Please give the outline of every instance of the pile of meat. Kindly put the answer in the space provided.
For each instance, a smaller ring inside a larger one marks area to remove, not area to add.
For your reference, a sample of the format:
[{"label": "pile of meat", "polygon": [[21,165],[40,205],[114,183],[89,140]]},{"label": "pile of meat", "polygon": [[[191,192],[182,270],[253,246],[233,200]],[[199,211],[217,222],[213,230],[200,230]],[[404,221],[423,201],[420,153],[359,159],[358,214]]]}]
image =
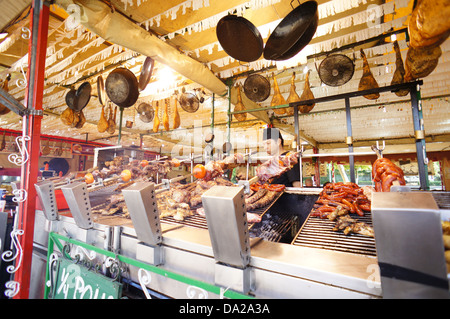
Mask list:
[{"label": "pile of meat", "polygon": [[340,182],[326,184],[314,205],[310,215],[314,217],[318,217],[322,219],[328,219],[332,221],[336,220],[336,224],[333,231],[343,231],[345,235],[352,233],[356,233],[373,237],[373,231],[372,227],[363,222],[360,222],[356,219],[350,217],[349,214],[356,214],[363,217],[365,212],[370,212],[371,208],[370,193],[370,187],[366,187],[360,188],[356,183],[345,183]]},{"label": "pile of meat", "polygon": [[282,175],[292,168],[292,167],[298,163],[298,153],[292,152],[288,152],[285,156],[281,155],[272,157],[271,159],[262,164],[256,168],[256,174],[261,182],[265,182],[269,180]]},{"label": "pile of meat", "polygon": [[374,163],[372,167],[372,178],[374,182],[375,187],[375,191],[380,192],[389,192],[391,187],[395,182],[401,185],[405,185],[405,182],[403,170],[386,158],[378,158]]},{"label": "pile of meat", "polygon": [[106,161],[105,166],[100,171],[97,166],[86,171],[87,173],[91,173],[95,179],[100,178],[105,179],[114,175],[120,175],[123,170],[128,170],[132,173],[131,179],[133,183],[138,180],[147,181],[156,181],[155,177],[158,172],[160,178],[163,178],[175,165],[179,165],[176,160],[154,161],[148,161],[145,166],[141,165],[143,161],[135,160],[130,161],[129,156],[117,156],[111,161]]},{"label": "pile of meat", "polygon": [[318,217],[323,219],[327,218],[332,213],[340,206],[350,213],[355,213],[360,216],[364,216],[364,212],[369,212],[371,208],[371,202],[365,193],[363,188],[360,188],[357,184],[349,182],[345,183],[340,182],[336,183],[329,183],[325,185],[313,207],[312,216]]},{"label": "pile of meat", "polygon": [[107,203],[105,207],[93,210],[92,211],[93,214],[100,214],[104,216],[118,215],[122,217],[129,218],[131,218],[130,217],[125,201],[124,196],[121,194],[114,194],[109,197]]},{"label": "pile of meat", "polygon": [[[205,213],[202,204],[201,196],[209,189],[216,185],[236,187],[233,183],[221,177],[217,177],[213,180],[207,181],[200,179],[188,184],[174,184],[168,192],[161,193],[157,196],[158,206],[160,213],[160,218],[172,217],[176,220],[181,221],[190,216],[197,214],[204,217]],[[257,214],[250,211],[264,207],[271,203],[281,190],[275,191],[268,188],[263,188],[259,191],[253,191],[246,196],[247,214],[247,221],[250,223],[256,223],[261,221],[261,217]]]},{"label": "pile of meat", "polygon": [[169,191],[161,193],[157,196],[158,207],[160,211],[160,218],[172,216],[176,220],[184,220],[184,218],[195,214],[204,215],[201,196],[210,188],[217,185],[228,186],[235,186],[232,182],[218,176],[215,180],[206,181],[204,180],[200,180],[187,184],[181,184],[177,183],[172,185]]}]

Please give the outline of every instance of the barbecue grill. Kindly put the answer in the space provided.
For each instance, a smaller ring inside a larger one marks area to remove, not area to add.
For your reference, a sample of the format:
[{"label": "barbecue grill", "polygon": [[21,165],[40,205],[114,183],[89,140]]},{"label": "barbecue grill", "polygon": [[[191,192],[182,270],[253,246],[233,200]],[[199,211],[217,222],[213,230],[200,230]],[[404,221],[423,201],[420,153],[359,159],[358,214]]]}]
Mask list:
[{"label": "barbecue grill", "polygon": [[[92,213],[93,226],[89,231],[95,233],[89,237],[83,236],[80,227],[74,227],[78,220],[63,216],[64,212],[58,211],[60,227],[53,228],[65,235],[84,241],[87,237],[92,241],[115,252],[194,278],[214,284],[221,287],[252,295],[259,298],[348,297],[353,298],[376,298],[381,297],[380,278],[370,270],[372,265],[378,269],[376,244],[373,238],[355,234],[346,235],[331,230],[336,222],[309,216],[311,210],[322,189],[303,189],[288,188],[267,206],[257,211],[262,217],[262,221],[240,229],[227,225],[232,231],[227,235],[236,238],[240,236],[242,243],[248,242],[248,246],[244,245],[230,250],[231,256],[240,251],[245,252],[250,247],[248,258],[242,263],[227,259],[227,255],[219,254],[213,243],[213,239],[226,245],[228,239],[218,232],[212,232],[207,218],[199,215],[188,216],[182,221],[169,217],[159,219],[161,242],[145,243],[134,224],[133,213],[138,213],[140,219],[144,209],[130,211],[131,219],[118,215],[106,216]],[[112,195],[121,194],[116,185],[88,188],[89,200],[93,212],[106,205],[106,198]],[[165,295],[184,299],[186,288],[162,278],[153,280],[147,287]],[[239,205],[231,205],[235,200],[239,201],[240,187],[230,187],[234,190],[226,200],[231,201],[228,215],[235,216],[238,223],[244,223]],[[138,269],[131,267],[126,277],[135,282],[139,281]],[[367,214],[359,219],[372,226],[372,217]],[[214,214],[210,214],[204,205],[206,216],[212,217],[212,222],[216,223]],[[157,235],[157,228],[148,227],[147,232]],[[45,214],[37,214],[37,221],[46,219]],[[215,207],[215,199],[211,199],[211,207]],[[368,283],[369,278],[375,278],[375,282]],[[157,223],[160,216],[154,215]]]}]

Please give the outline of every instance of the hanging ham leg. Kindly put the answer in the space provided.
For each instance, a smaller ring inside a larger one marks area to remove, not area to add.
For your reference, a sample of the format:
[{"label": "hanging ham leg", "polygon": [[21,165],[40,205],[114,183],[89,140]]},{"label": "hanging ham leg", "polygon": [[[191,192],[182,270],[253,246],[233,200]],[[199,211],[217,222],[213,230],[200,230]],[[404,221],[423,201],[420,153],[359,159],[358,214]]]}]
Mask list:
[{"label": "hanging ham leg", "polygon": [[156,101],[155,109],[155,113],[153,123],[153,132],[157,133],[159,131],[160,121],[158,114],[159,106],[159,101]]},{"label": "hanging ham leg", "polygon": [[[405,70],[400,50],[399,46],[397,41],[394,41],[394,49],[396,53],[396,69],[394,73],[393,78],[391,82],[391,85],[400,84],[405,82],[404,80],[405,74]],[[399,90],[395,92],[396,95],[400,97],[405,96],[409,93],[409,89],[405,89],[403,90]]]},{"label": "hanging ham leg", "polygon": [[[310,71],[309,70],[306,74],[305,82],[304,86],[304,90],[300,98],[301,101],[314,99],[314,96],[310,88],[309,77],[309,73]],[[314,102],[313,104],[311,104],[299,105],[299,109],[301,113],[307,113],[311,111],[314,108],[315,104]]]},{"label": "hanging ham leg", "polygon": [[[235,106],[234,111],[241,111],[245,110],[245,106],[244,106],[242,101],[240,85],[237,88],[237,97],[238,101]],[[247,117],[247,113],[237,113],[239,114],[234,114],[234,117],[239,121],[245,121]]]},{"label": "hanging ham leg", "polygon": [[102,133],[106,131],[107,130],[109,125],[108,122],[107,118],[106,118],[104,110],[104,106],[102,106],[102,109],[100,119],[97,125],[98,132]]},{"label": "hanging ham leg", "polygon": [[[287,103],[291,103],[300,101],[300,97],[298,95],[296,91],[295,82],[295,73],[294,71],[291,78],[291,82],[290,93],[287,99]],[[292,107],[286,109],[286,114],[289,115],[293,115],[294,113],[294,108]]]},{"label": "hanging ham leg", "polygon": [[[271,107],[280,105],[287,104],[286,100],[284,98],[281,93],[276,79],[273,73],[272,72],[272,76],[274,88],[274,95],[271,101],[270,107],[271,105]],[[273,109],[274,113],[278,115],[280,115],[285,114],[286,110],[285,108],[280,108],[282,109]]]},{"label": "hanging ham leg", "polygon": [[[371,89],[378,88],[379,86],[372,73],[365,54],[363,50],[361,48],[360,53],[361,51],[361,56],[363,59],[363,73],[362,78],[361,78],[359,83],[358,90],[361,91]],[[381,94],[377,93],[373,93],[373,94],[364,95],[365,98],[370,100],[374,100],[379,98]]]},{"label": "hanging ham leg", "polygon": [[163,117],[163,125],[166,131],[169,131],[170,129],[169,121],[168,106],[168,99],[165,99],[164,101],[165,105]]},{"label": "hanging ham leg", "polygon": [[178,110],[177,104],[178,102],[176,98],[172,98],[172,99],[174,106],[173,124],[173,129],[175,129],[179,127],[180,125],[180,116]]}]

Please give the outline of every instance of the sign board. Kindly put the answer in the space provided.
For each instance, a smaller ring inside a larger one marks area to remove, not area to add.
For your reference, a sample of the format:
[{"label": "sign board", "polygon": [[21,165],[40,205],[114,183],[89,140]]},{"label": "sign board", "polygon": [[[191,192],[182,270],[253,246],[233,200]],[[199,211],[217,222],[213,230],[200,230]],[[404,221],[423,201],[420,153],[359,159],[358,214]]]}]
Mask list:
[{"label": "sign board", "polygon": [[88,144],[76,143],[72,143],[71,149],[71,153],[74,155],[94,155],[96,146],[93,146]]},{"label": "sign board", "polygon": [[83,266],[64,259],[60,259],[59,258],[55,276],[55,281],[52,285],[52,290],[53,292],[51,298],[56,299],[117,299],[121,297],[122,293],[122,284],[101,274],[96,273]]}]

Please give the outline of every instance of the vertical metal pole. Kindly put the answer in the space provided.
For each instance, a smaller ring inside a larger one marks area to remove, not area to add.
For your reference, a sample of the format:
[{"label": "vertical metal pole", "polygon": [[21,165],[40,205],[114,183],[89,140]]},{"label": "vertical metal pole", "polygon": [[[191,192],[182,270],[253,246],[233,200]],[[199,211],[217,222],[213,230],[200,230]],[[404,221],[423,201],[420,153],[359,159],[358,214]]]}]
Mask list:
[{"label": "vertical metal pole", "polygon": [[231,126],[232,117],[231,110],[231,84],[229,84],[228,89],[228,98],[229,96],[228,103],[228,113],[227,130],[227,141],[230,142]]},{"label": "vertical metal pole", "polygon": [[215,109],[215,95],[214,92],[212,98],[211,115],[211,125],[210,123],[212,134],[214,134],[214,119],[215,113],[214,115]]},{"label": "vertical metal pole", "polygon": [[424,131],[423,119],[421,103],[420,96],[420,91],[415,87],[417,86],[412,86],[410,93],[411,99],[411,104],[412,110],[414,131],[416,148],[418,167],[420,185],[420,189],[425,190],[429,190],[428,171],[428,160],[426,156],[426,151]]},{"label": "vertical metal pole", "polygon": [[[346,142],[348,145],[348,149],[349,153],[353,153],[353,146],[352,131],[351,116],[350,105],[350,101],[348,97],[346,98],[345,99],[346,115],[347,129],[347,135]],[[349,155],[350,173],[350,181],[355,184],[355,174],[354,157],[353,155]]]},{"label": "vertical metal pole", "polygon": [[34,185],[37,181],[37,177],[39,169],[39,153],[42,115],[37,115],[37,112],[42,111],[45,65],[48,33],[49,7],[41,0],[34,0],[32,6],[32,14],[30,20],[30,25],[32,26],[28,56],[28,87],[26,91],[25,105],[30,113],[23,117],[23,136],[29,136],[30,140],[24,143],[29,155],[29,160],[21,167],[21,188],[27,192],[27,199],[23,202],[19,204],[19,228],[23,229],[23,235],[18,239],[23,250],[22,263],[18,269],[14,276],[14,280],[20,284],[20,289],[15,299],[27,299],[29,295],[34,229],[35,220],[36,192]]},{"label": "vertical metal pole", "polygon": [[120,145],[121,141],[122,133],[122,125],[123,113],[123,109],[124,108],[120,107],[120,115],[119,126],[118,143],[116,144]]},{"label": "vertical metal pole", "polygon": [[299,130],[299,124],[298,109],[298,105],[294,105],[293,107],[294,113],[294,128],[296,136],[294,137],[296,138],[297,150],[298,152],[300,149],[301,153],[299,155],[299,173],[300,183],[300,187],[303,187],[302,165],[302,158],[303,148],[300,143]]}]

